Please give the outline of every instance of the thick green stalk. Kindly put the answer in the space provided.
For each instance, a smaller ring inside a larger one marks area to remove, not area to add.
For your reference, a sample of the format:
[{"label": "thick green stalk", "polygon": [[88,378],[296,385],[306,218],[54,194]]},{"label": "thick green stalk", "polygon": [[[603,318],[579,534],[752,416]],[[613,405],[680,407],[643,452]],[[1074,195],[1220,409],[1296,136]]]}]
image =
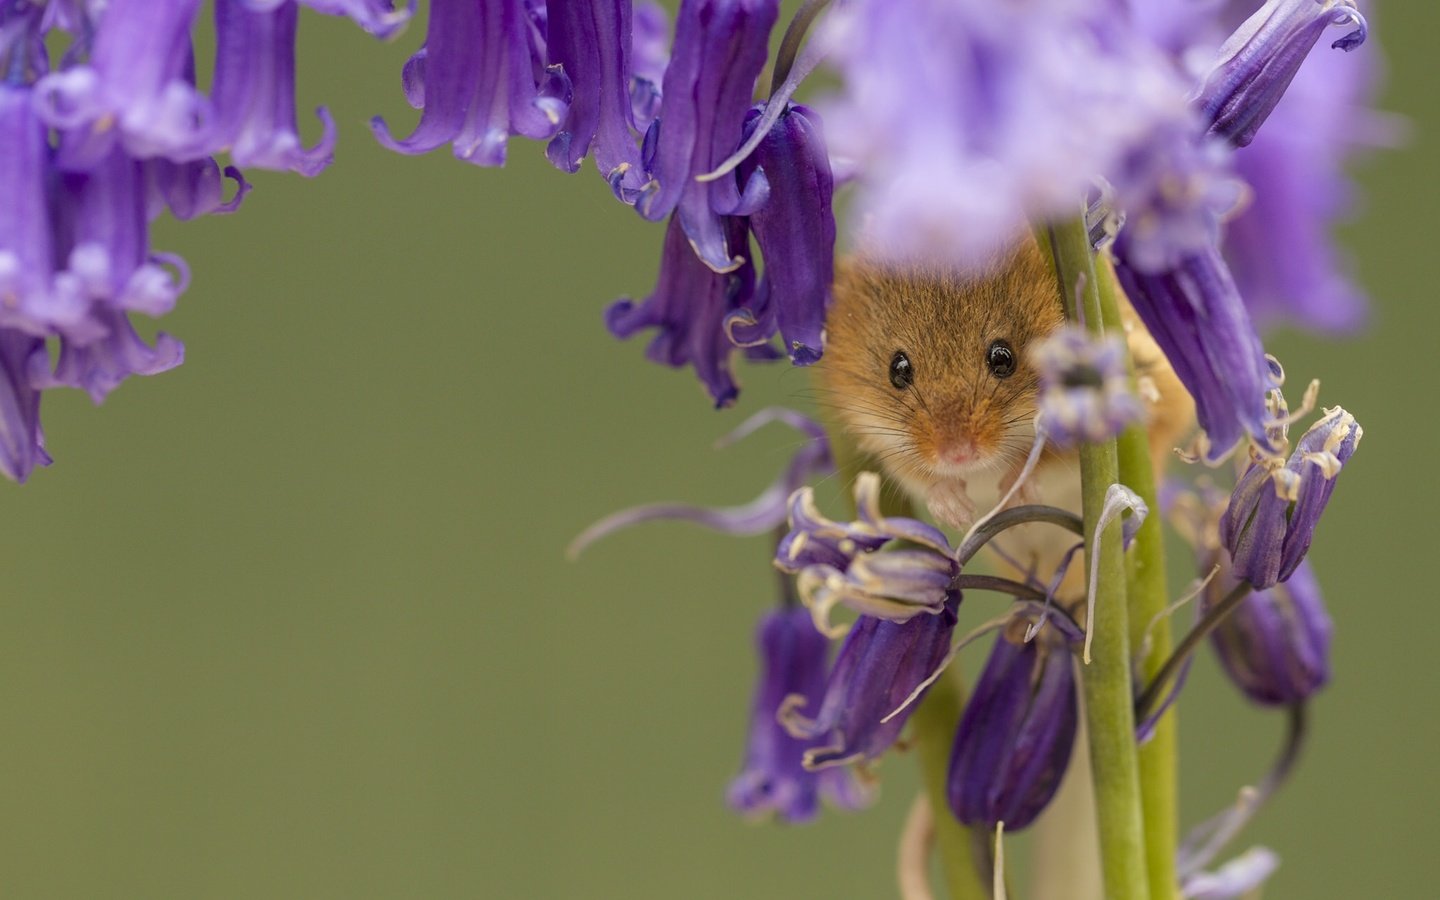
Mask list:
[{"label": "thick green stalk", "polygon": [[[1098,577],[1093,616],[1092,660],[1082,673],[1105,892],[1108,900],[1150,900],[1134,726],[1126,579],[1119,520],[1112,522],[1102,535],[1096,535],[1096,526],[1109,486],[1119,481],[1119,464],[1115,441],[1082,445],[1080,452],[1083,516],[1090,546],[1086,553],[1087,583],[1093,571]],[[1061,294],[1072,319],[1082,319],[1093,333],[1104,329],[1096,267],[1082,216],[1051,229],[1050,242]]]},{"label": "thick green stalk", "polygon": [[[1138,424],[1127,429],[1117,440],[1120,480],[1142,497],[1151,512],[1137,533],[1129,554],[1127,573],[1130,643],[1136,650],[1140,684],[1149,684],[1173,650],[1169,619],[1162,615],[1168,603],[1163,531],[1154,470],[1147,430]],[[1176,862],[1178,839],[1178,722],[1173,707],[1160,718],[1149,741],[1139,748],[1138,763],[1150,892],[1153,900],[1174,900],[1179,895]],[[1108,328],[1120,333],[1119,287],[1112,268],[1102,260],[1097,267],[1102,312]],[[1148,651],[1138,655],[1145,647],[1148,629]]]},{"label": "thick green stalk", "polygon": [[[976,832],[959,822],[950,811],[947,787],[949,760],[964,703],[964,692],[957,668],[953,667],[930,687],[909,719],[910,739],[919,765],[924,789],[930,802],[935,822],[935,844],[950,900],[990,900],[990,886],[983,880],[975,856]],[[861,471],[883,471],[878,463],[863,454],[831,417],[825,418],[841,484],[849,487]],[[914,511],[904,491],[881,491],[882,512],[888,516],[913,516]]]}]

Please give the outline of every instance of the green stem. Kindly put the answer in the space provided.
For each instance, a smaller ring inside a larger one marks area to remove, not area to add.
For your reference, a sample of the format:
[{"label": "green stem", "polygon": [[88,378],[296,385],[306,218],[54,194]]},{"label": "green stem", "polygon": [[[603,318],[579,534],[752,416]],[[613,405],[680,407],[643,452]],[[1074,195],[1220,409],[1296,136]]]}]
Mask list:
[{"label": "green stem", "polygon": [[[1082,511],[1090,548],[1086,555],[1087,575],[1097,573],[1091,664],[1083,670],[1083,688],[1090,746],[1103,879],[1108,900],[1150,900],[1133,714],[1134,704],[1130,665],[1130,643],[1124,564],[1119,520],[1112,522],[1101,537],[1094,533],[1108,487],[1119,480],[1119,463],[1115,441],[1081,446]],[[1105,327],[1096,270],[1083,216],[1052,228],[1049,236],[1062,298],[1072,319],[1083,319],[1090,331],[1098,333]]]},{"label": "green stem", "polygon": [[983,879],[973,851],[977,838],[983,842],[986,832],[977,832],[961,824],[950,811],[947,785],[950,756],[963,705],[963,689],[953,671],[948,672],[932,685],[911,717],[909,725],[925,791],[934,811],[936,843],[944,882],[951,900],[988,900],[991,888]]},{"label": "green stem", "polygon": [[[1171,626],[1164,614],[1168,600],[1163,531],[1148,432],[1141,423],[1123,431],[1117,442],[1120,480],[1142,497],[1151,512],[1137,533],[1129,553],[1126,590],[1129,607],[1130,640],[1142,684],[1147,684],[1160,670],[1172,649]],[[1158,721],[1149,741],[1139,748],[1138,763],[1150,892],[1153,900],[1174,900],[1179,892],[1176,865],[1178,842],[1178,720],[1173,707]],[[1124,337],[1120,325],[1120,289],[1111,266],[1104,260],[1097,267],[1101,307],[1107,327]]]}]

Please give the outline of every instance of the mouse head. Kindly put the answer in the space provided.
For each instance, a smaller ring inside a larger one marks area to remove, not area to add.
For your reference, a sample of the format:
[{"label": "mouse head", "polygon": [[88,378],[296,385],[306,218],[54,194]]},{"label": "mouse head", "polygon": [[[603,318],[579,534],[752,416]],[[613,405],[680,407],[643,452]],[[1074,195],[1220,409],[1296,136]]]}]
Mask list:
[{"label": "mouse head", "polygon": [[986,470],[1000,471],[1024,459],[1031,442],[1040,379],[1028,356],[1032,346],[1058,329],[1065,319],[1051,269],[1033,241],[979,275],[916,265],[885,266],[861,259],[846,260],[838,269],[833,305],[827,317],[827,347],[821,377],[840,418],[863,449],[879,459],[894,474],[932,480],[938,477],[962,477]]}]

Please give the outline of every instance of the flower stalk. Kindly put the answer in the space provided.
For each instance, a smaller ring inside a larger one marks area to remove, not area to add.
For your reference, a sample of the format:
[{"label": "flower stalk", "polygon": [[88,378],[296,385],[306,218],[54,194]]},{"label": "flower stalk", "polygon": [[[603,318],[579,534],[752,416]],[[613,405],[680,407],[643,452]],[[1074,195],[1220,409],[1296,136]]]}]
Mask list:
[{"label": "flower stalk", "polygon": [[[1093,548],[1086,555],[1087,578],[1095,574],[1092,662],[1081,673],[1088,731],[1105,895],[1112,900],[1149,900],[1150,894],[1135,735],[1130,655],[1129,613],[1126,601],[1126,577],[1119,521],[1112,522],[1103,536],[1094,534],[1108,488],[1119,481],[1121,470],[1115,441],[1081,445],[1082,508],[1089,548]],[[1060,290],[1069,318],[1083,323],[1094,335],[1102,332],[1106,325],[1096,267],[1083,215],[1049,229],[1049,239]]]},{"label": "flower stalk", "polygon": [[[1178,718],[1172,707],[1156,722],[1151,738],[1138,749],[1139,778],[1146,847],[1146,867],[1152,900],[1170,900],[1177,895],[1176,855],[1178,839]],[[1161,669],[1172,648],[1170,620],[1164,614],[1168,601],[1162,516],[1148,516],[1136,532],[1127,563],[1126,578],[1130,639],[1140,683],[1148,683]],[[1160,509],[1147,431],[1142,423],[1129,426],[1116,441],[1121,482],[1139,494],[1151,509]],[[1111,265],[1102,260],[1097,269],[1101,309],[1107,326],[1118,331],[1121,292]],[[1131,380],[1136,377],[1131,359]]]}]

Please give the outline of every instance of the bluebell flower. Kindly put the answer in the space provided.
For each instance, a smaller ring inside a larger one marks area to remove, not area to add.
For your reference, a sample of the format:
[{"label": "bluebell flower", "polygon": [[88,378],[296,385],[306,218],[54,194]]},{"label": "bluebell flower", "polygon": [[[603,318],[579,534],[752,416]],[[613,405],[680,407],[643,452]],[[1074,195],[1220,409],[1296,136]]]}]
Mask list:
[{"label": "bluebell flower", "polygon": [[[880,509],[881,479],[868,471],[857,478],[855,489],[857,520],[841,523],[824,517],[815,506],[813,489],[801,488],[790,498],[789,530],[776,548],[775,565],[784,572],[798,573],[799,590],[823,631],[831,631],[829,612],[841,604],[865,615],[901,623],[920,615],[942,615],[951,596],[950,586],[960,569],[944,533],[925,523],[904,517],[885,517]],[[906,548],[882,550],[891,541],[905,542]]]},{"label": "bluebell flower", "polygon": [[1301,436],[1288,460],[1261,457],[1253,460],[1236,485],[1220,525],[1220,541],[1229,552],[1236,576],[1262,591],[1291,577],[1308,551],[1315,528],[1334,489],[1338,476],[1358,445],[1364,431],[1350,414],[1339,406],[1329,410]]},{"label": "bluebell flower", "polygon": [[755,639],[761,669],[755,695],[743,769],[730,784],[726,798],[733,809],[752,816],[773,814],[795,824],[815,818],[822,798],[842,808],[857,809],[867,805],[872,796],[848,769],[832,768],[817,772],[807,769],[802,762],[808,743],[789,734],[776,717],[788,697],[802,698],[806,705],[818,704],[825,690],[829,641],[816,630],[807,611],[796,605],[773,610],[762,618]]},{"label": "bluebell flower", "polygon": [[199,0],[110,0],[96,24],[88,62],[69,66],[40,78],[35,87],[38,108],[43,118],[62,133],[57,163],[64,170],[85,170],[100,164],[118,146],[135,159],[163,155],[177,162],[209,155],[213,109],[208,99],[194,87],[190,32],[199,7]]},{"label": "bluebell flower", "polygon": [[246,0],[215,0],[217,48],[212,94],[215,117],[210,138],[213,146],[227,148],[236,165],[295,171],[307,176],[315,175],[331,162],[336,135],[334,120],[324,106],[316,110],[324,132],[314,148],[303,149],[297,128],[295,106],[295,60],[298,7],[292,2],[276,4],[273,10],[256,12]]},{"label": "bluebell flower", "polygon": [[1125,345],[1117,336],[1094,337],[1080,326],[1067,325],[1034,348],[1032,354],[1040,375],[1039,420],[1047,440],[1061,447],[1107,440],[1143,417],[1144,409],[1131,389]]},{"label": "bluebell flower", "polygon": [[1278,385],[1278,375],[1262,347],[1227,267],[1215,246],[1181,258],[1174,267],[1151,272],[1127,263],[1129,239],[1123,229],[1115,243],[1117,275],[1132,305],[1195,402],[1197,418],[1206,435],[1211,460],[1220,459],[1246,436],[1266,451],[1275,452],[1269,436],[1270,417],[1266,404],[1267,392]]},{"label": "bluebell flower", "polygon": [[[695,254],[677,213],[668,223],[655,290],[639,305],[627,297],[617,301],[606,310],[606,325],[617,338],[627,338],[648,327],[658,331],[646,350],[650,360],[673,367],[692,366],[718,408],[730,405],[739,393],[730,365],[736,348],[726,333],[725,320],[735,310],[752,305],[755,279],[753,266],[748,259],[730,271],[716,272]],[[727,216],[721,223],[729,245],[741,247],[748,238],[744,219]]]},{"label": "bluebell flower", "polygon": [[980,262],[1018,241],[1030,219],[1072,216],[1094,177],[1115,170],[1125,154],[1185,108],[1189,87],[1159,51],[1128,27],[1111,4],[1047,0],[1022,4],[959,0],[892,0],[839,7],[827,32],[816,37],[827,42],[845,84],[840,99],[823,107],[832,153],[856,162],[866,245],[873,253],[896,256],[933,255],[963,264]]},{"label": "bluebell flower", "polygon": [[[1253,593],[1217,625],[1211,636],[1212,644],[1229,679],[1252,701],[1263,706],[1288,706],[1306,700],[1329,682],[1331,625],[1317,582],[1308,562],[1301,562],[1285,581]],[[1235,586],[1234,578],[1227,573],[1225,577],[1213,579],[1204,596],[1204,608],[1209,608]]]},{"label": "bluebell flower", "polygon": [[1217,58],[1196,93],[1195,104],[1205,118],[1210,133],[1241,147],[1249,143],[1281,98],[1320,35],[1331,25],[1355,26],[1353,30],[1333,42],[1330,47],[1350,51],[1364,42],[1368,26],[1352,0],[1269,0],[1239,27],[1218,50]]},{"label": "bluebell flower", "polygon": [[1183,879],[1180,891],[1185,900],[1234,900],[1254,896],[1256,892],[1279,866],[1279,857],[1267,848],[1255,847],[1210,872],[1197,872]]},{"label": "bluebell flower", "polygon": [[782,708],[781,720],[791,734],[802,740],[827,742],[810,748],[804,754],[804,765],[810,769],[820,769],[878,757],[894,743],[915,706],[912,696],[948,657],[961,596],[953,592],[938,615],[921,615],[901,624],[864,615],[855,622],[841,647],[828,676],[823,697],[813,718],[808,717],[809,699],[794,694]]},{"label": "bluebell flower", "polygon": [[598,0],[592,3],[556,3],[549,7],[546,36],[549,62],[559,65],[571,84],[572,98],[558,134],[552,139],[546,151],[551,163],[570,172],[578,171],[582,159],[593,149],[595,163],[619,196],[635,197],[644,180],[637,137],[633,132],[631,47],[633,28],[630,0]]},{"label": "bluebell flower", "polygon": [[40,391],[32,382],[31,373],[45,368],[47,361],[43,339],[8,328],[0,328],[0,472],[14,481],[24,483],[36,465],[48,465],[51,460],[45,451],[40,422]]},{"label": "bluebell flower", "polygon": [[630,94],[634,124],[638,129],[647,130],[659,113],[662,99],[662,83],[670,58],[670,33],[668,15],[664,7],[653,0],[641,0],[633,6],[632,20],[631,67]]},{"label": "bluebell flower", "polygon": [[[169,209],[173,216],[182,221],[209,214],[227,214],[237,210],[252,187],[239,169],[233,166],[226,166],[223,170],[213,158],[206,158],[180,163],[157,157],[146,161],[145,166],[152,191],[148,217],[155,219],[163,209]],[[224,179],[234,181],[234,191],[229,200],[225,199]]]},{"label": "bluebell flower", "polygon": [[523,0],[437,0],[432,4],[425,45],[405,68],[404,83],[407,99],[423,108],[420,121],[408,138],[394,139],[382,117],[372,118],[372,129],[381,144],[400,153],[420,154],[450,143],[457,158],[482,166],[502,166],[510,134],[545,140],[558,133],[570,96],[569,78],[557,68],[543,68],[545,53],[541,31],[531,17],[544,9],[533,9]]},{"label": "bluebell flower", "polygon": [[[819,116],[804,106],[790,105],[755,150],[738,168],[743,183],[758,178],[766,179],[768,199],[748,219],[765,262],[754,310],[745,309],[731,315],[730,334],[742,345],[768,340],[778,329],[785,351],[796,366],[817,362],[823,352],[825,318],[833,279],[836,228],[832,202],[834,185]],[[747,116],[746,138],[762,114],[763,103]]]},{"label": "bluebell flower", "polygon": [[[367,32],[381,39],[394,38],[407,24],[415,10],[417,0],[407,0],[402,7],[394,0],[297,0],[301,4],[321,13],[348,17]],[[265,11],[291,2],[291,0],[244,0],[249,7],[257,11]]]},{"label": "bluebell flower", "polygon": [[1056,629],[1043,629],[1031,641],[1024,640],[1026,618],[1015,618],[998,637],[960,720],[949,765],[947,786],[949,805],[960,822],[992,830],[1002,821],[1008,832],[1027,828],[1053,798],[1071,758],[1078,722],[1078,698],[1072,653]]},{"label": "bluebell flower", "polygon": [[728,272],[744,264],[747,249],[726,224],[728,217],[748,214],[763,202],[765,181],[752,179],[747,195],[741,196],[738,178],[728,177],[705,182],[695,180],[725,160],[741,143],[746,112],[751,105],[756,80],[768,57],[768,36],[778,15],[778,0],[683,0],[677,14],[673,54],[663,80],[663,106],[646,139],[645,162],[650,181],[635,207],[647,219],[660,220],[673,211],[696,254],[715,272]]}]

